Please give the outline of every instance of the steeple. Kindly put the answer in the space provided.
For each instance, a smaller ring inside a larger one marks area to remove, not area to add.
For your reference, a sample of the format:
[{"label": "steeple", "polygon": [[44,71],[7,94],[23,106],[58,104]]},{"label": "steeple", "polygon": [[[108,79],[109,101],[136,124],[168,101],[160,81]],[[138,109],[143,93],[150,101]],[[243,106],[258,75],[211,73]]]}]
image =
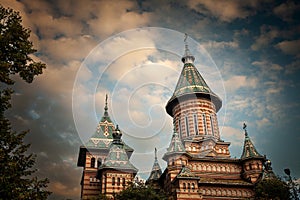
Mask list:
[{"label": "steeple", "polygon": [[169,155],[176,154],[181,154],[186,153],[184,146],[181,140],[178,135],[178,134],[174,129],[174,133],[173,133],[171,141],[169,147],[167,148],[167,152],[164,154],[163,159],[166,160]]},{"label": "steeple", "polygon": [[132,164],[129,160],[124,147],[124,144],[121,139],[122,135],[122,133],[119,129],[117,125],[116,128],[113,132],[113,141],[109,149],[109,152],[103,163],[99,168],[99,170],[106,169],[113,169],[121,171],[130,171],[136,174],[138,170]]},{"label": "steeple", "polygon": [[157,155],[157,150],[155,147],[155,157],[153,166],[149,177],[147,181],[147,182],[154,181],[159,179],[162,173],[161,168],[158,162]]},{"label": "steeple", "polygon": [[217,112],[221,108],[222,104],[221,100],[209,87],[199,72],[194,65],[194,60],[195,60],[194,56],[190,52],[187,42],[187,33],[184,40],[185,44],[185,52],[181,62],[185,63],[181,73],[174,92],[171,98],[168,102],[166,106],[166,110],[169,115],[173,116],[172,110],[181,100],[197,98],[204,98],[209,100],[213,102],[215,106]]},{"label": "steeple", "polygon": [[185,33],[185,37],[184,41],[185,45],[185,52],[183,57],[182,58],[182,62],[185,63],[193,63],[195,59],[195,58],[190,52],[190,50],[189,50],[187,41],[188,37],[187,33]]},{"label": "steeple", "polygon": [[244,122],[243,127],[245,135],[245,137],[243,151],[241,158],[242,159],[244,159],[256,157],[263,157],[263,156],[259,154],[252,142],[249,136],[248,137],[247,126]]}]

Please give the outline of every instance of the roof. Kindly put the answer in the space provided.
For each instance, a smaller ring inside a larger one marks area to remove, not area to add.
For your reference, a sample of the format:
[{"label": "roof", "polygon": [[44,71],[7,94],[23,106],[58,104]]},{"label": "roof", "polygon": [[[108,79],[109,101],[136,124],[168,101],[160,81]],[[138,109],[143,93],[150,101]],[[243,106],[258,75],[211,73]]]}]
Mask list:
[{"label": "roof", "polygon": [[243,151],[241,158],[242,159],[253,158],[258,157],[256,158],[260,158],[262,157],[263,159],[263,156],[259,154],[252,142],[249,136],[248,135],[246,128],[247,127],[244,123],[245,137]]},{"label": "roof", "polygon": [[174,104],[178,103],[178,99],[183,98],[189,98],[202,97],[208,99],[212,101],[216,107],[216,111],[217,111],[221,108],[222,104],[222,100],[211,90],[199,72],[193,64],[194,58],[190,53],[187,47],[186,48],[185,54],[182,60],[184,62],[184,66],[182,70],[174,92],[172,96],[168,102],[166,108],[168,114],[172,116],[172,109],[174,105]]},{"label": "roof", "polygon": [[155,157],[153,166],[149,177],[147,181],[158,180],[160,177],[162,173],[162,171],[160,166],[158,162],[157,155],[157,151],[155,147]]},{"label": "roof", "polygon": [[184,166],[182,166],[182,168],[178,175],[177,174],[177,178],[181,179],[182,178],[187,179],[185,178],[192,179],[200,179],[200,177],[196,175],[192,172],[191,171],[188,167]]},{"label": "roof", "polygon": [[253,184],[241,179],[221,179],[207,178],[201,177],[199,183],[200,184],[205,184],[222,185],[230,185],[237,186],[235,185],[242,186],[253,186]]},{"label": "roof", "polygon": [[103,163],[99,168],[99,170],[104,169],[113,169],[123,171],[130,171],[135,173],[138,171],[136,167],[131,164],[133,163],[130,162],[125,149],[123,141],[121,139],[122,134],[118,127],[119,126],[117,126],[113,133],[113,141],[110,147],[109,152]]},{"label": "roof", "polygon": [[[103,150],[108,151],[110,147],[113,140],[113,136],[112,136],[114,129],[115,131],[115,126],[110,117],[108,113],[107,99],[108,99],[107,95],[106,95],[104,111],[104,113],[99,123],[98,124],[94,133],[86,143],[82,146],[81,145],[80,149],[77,166],[84,166],[86,153],[86,149],[91,150]],[[125,144],[124,143],[124,147],[128,153],[129,157],[133,151],[133,149],[129,146]]]},{"label": "roof", "polygon": [[165,159],[165,157],[171,154],[177,153],[181,154],[186,153],[184,146],[181,140],[178,135],[178,133],[174,131],[169,147],[167,148],[167,152],[164,154],[163,159]]}]

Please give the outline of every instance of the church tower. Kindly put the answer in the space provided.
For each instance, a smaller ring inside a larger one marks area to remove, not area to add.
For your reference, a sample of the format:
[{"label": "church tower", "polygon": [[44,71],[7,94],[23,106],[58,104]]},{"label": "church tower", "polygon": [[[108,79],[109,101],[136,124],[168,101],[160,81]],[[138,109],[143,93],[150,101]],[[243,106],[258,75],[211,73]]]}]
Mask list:
[{"label": "church tower", "polygon": [[256,182],[260,179],[263,170],[262,166],[264,158],[257,152],[248,135],[246,135],[244,148],[244,152],[241,159],[231,158],[229,150],[230,142],[224,142],[221,138],[218,125],[217,112],[222,108],[222,100],[209,87],[197,69],[194,64],[195,58],[190,52],[187,43],[187,34],[185,40],[185,50],[183,58],[182,56],[183,67],[173,94],[166,106],[166,112],[173,118],[174,132],[169,147],[162,158],[167,162],[167,166],[160,178],[161,187],[172,196],[172,199],[180,200],[197,199],[248,199],[253,197],[254,193],[253,189]]},{"label": "church tower", "polygon": [[172,97],[171,97],[166,106],[167,113],[173,118],[173,122],[176,131],[179,135],[183,142],[187,152],[196,156],[225,157],[231,157],[228,149],[229,143],[221,140],[218,126],[217,113],[220,109],[222,105],[222,101],[209,87],[199,72],[194,65],[195,58],[190,52],[187,43],[187,36],[185,39],[185,53],[182,59],[184,65]]},{"label": "church tower", "polygon": [[[79,154],[77,164],[78,167],[82,167],[83,171],[81,181],[81,199],[89,199],[94,198],[98,196],[100,192],[101,181],[97,177],[97,173],[98,169],[103,163],[109,152],[110,147],[113,141],[113,131],[115,130],[115,126],[112,121],[108,113],[108,97],[106,94],[104,113],[97,127],[95,132],[87,142],[82,146],[80,146]],[[133,152],[132,148],[125,144],[124,143],[124,148],[127,154],[129,159]]]}]

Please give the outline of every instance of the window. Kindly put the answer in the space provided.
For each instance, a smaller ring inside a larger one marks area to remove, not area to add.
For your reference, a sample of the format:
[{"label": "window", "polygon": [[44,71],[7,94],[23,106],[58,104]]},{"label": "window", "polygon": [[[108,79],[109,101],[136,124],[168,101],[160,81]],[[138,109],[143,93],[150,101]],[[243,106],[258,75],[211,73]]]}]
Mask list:
[{"label": "window", "polygon": [[195,184],[193,182],[192,184],[192,188],[194,191],[195,187]]},{"label": "window", "polygon": [[202,115],[203,120],[203,124],[204,134],[207,135],[207,130],[206,121],[206,117],[204,113]]},{"label": "window", "polygon": [[98,158],[97,163],[97,167],[99,168],[100,167],[102,163],[102,159],[100,158]]},{"label": "window", "polygon": [[181,124],[181,120],[180,119],[178,120],[179,126],[179,131],[180,137],[182,133]]},{"label": "window", "polygon": [[112,185],[115,185],[115,177],[112,177]]},{"label": "window", "polygon": [[117,184],[119,187],[120,183],[120,178],[118,176],[117,180]]},{"label": "window", "polygon": [[190,189],[190,183],[188,183],[188,187],[187,187],[189,191]]},{"label": "window", "polygon": [[189,129],[188,118],[186,115],[185,120],[186,130],[186,134],[188,138],[189,136]]},{"label": "window", "polygon": [[183,183],[183,189],[186,189],[186,183]]},{"label": "window", "polygon": [[125,178],[122,178],[122,185],[125,186],[126,185]]},{"label": "window", "polygon": [[95,168],[95,158],[93,156],[91,159],[91,168]]},{"label": "window", "polygon": [[198,135],[199,134],[198,129],[198,123],[197,114],[195,114],[193,115],[194,121],[194,126],[195,134]]},{"label": "window", "polygon": [[212,134],[214,137],[214,126],[213,119],[212,115],[210,115],[210,119],[211,127]]}]

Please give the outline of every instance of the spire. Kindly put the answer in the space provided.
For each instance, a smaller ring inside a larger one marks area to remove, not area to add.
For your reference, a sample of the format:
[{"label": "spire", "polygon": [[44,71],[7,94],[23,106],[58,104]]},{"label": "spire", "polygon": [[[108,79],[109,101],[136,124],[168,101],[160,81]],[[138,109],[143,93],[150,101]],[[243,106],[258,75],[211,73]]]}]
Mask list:
[{"label": "spire", "polygon": [[174,131],[169,147],[168,146],[167,151],[164,155],[163,157],[164,161],[166,157],[167,156],[171,154],[177,154],[175,153],[181,154],[186,153],[184,146],[180,138],[179,137],[178,133]]},{"label": "spire", "polygon": [[105,102],[104,113],[104,117],[108,117],[108,106],[107,105],[108,95],[106,94]]},{"label": "spire", "polygon": [[159,179],[162,173],[162,171],[157,159],[157,150],[155,147],[155,158],[153,166],[149,177],[147,181],[147,182],[157,180]]},{"label": "spire", "polygon": [[182,62],[185,63],[190,63],[188,62],[193,63],[195,59],[195,58],[190,52],[190,50],[189,50],[187,41],[188,37],[187,33],[185,33],[184,44],[185,42],[185,52],[183,57],[182,58]]},{"label": "spire", "polygon": [[207,84],[204,79],[196,68],[193,63],[195,59],[193,55],[190,52],[187,42],[187,35],[185,35],[185,53],[182,59],[184,66],[179,77],[175,90],[172,97],[168,102],[166,106],[166,110],[168,114],[172,116],[172,108],[178,103],[180,98],[185,99],[192,98],[196,98],[200,97],[205,98],[213,102],[215,106],[217,112],[221,108],[222,104],[222,100],[211,90]]},{"label": "spire", "polygon": [[252,142],[249,136],[248,137],[247,126],[244,122],[243,127],[243,128],[245,132],[245,137],[243,151],[241,158],[242,159],[244,159],[256,157],[262,157],[258,152]]}]

